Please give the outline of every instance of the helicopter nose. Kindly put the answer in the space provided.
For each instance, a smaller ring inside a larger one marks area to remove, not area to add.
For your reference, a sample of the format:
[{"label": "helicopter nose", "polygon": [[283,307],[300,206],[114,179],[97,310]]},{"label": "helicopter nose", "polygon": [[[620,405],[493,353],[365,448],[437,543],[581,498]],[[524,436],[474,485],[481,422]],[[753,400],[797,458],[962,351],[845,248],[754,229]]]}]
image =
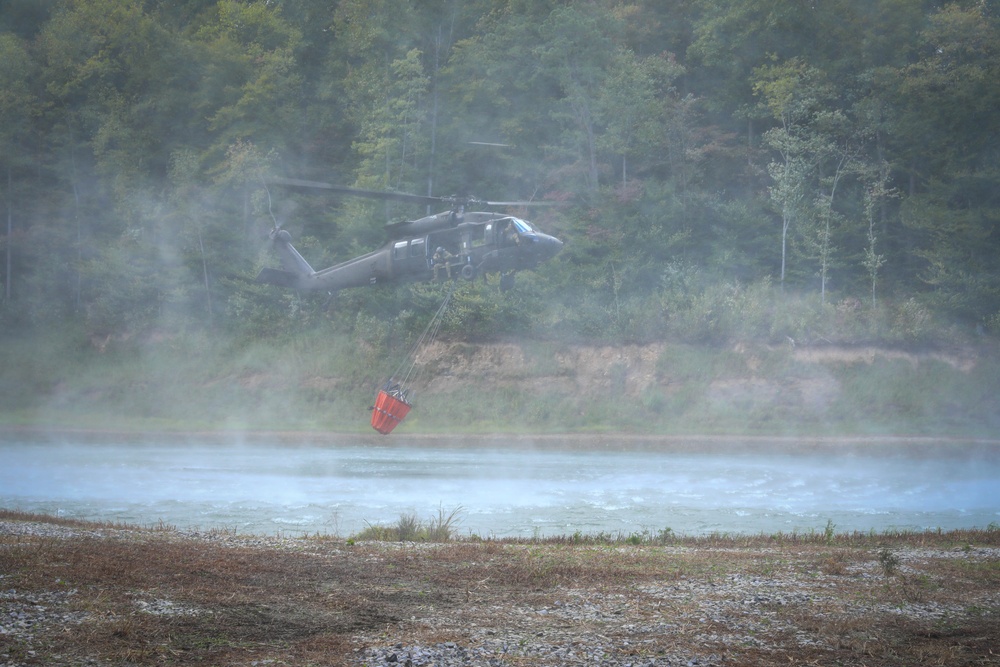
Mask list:
[{"label": "helicopter nose", "polygon": [[545,234],[538,234],[539,257],[540,261],[544,261],[553,257],[563,248],[563,242],[556,238]]}]

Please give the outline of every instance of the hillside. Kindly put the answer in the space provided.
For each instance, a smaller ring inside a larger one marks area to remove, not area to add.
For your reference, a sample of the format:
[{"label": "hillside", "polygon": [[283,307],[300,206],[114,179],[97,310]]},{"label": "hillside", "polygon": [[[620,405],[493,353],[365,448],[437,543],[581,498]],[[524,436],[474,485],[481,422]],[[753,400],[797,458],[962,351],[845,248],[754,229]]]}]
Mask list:
[{"label": "hillside", "polygon": [[[864,436],[869,435],[993,437],[1000,431],[1000,355],[990,346],[915,351],[872,347],[736,345],[722,348],[661,342],[642,346],[590,346],[532,342],[477,344],[438,341],[422,349],[416,357],[410,395],[415,408],[397,433],[625,433],[659,435],[779,435]],[[36,342],[8,345],[0,422],[9,425],[153,431],[242,431],[265,430],[370,433],[367,410],[379,385],[389,376],[400,355],[317,337],[284,345],[262,344],[234,347],[206,340],[158,339],[116,347],[40,351]]]},{"label": "hillside", "polygon": [[641,346],[568,346],[541,350],[514,344],[477,345],[437,344],[423,351],[418,360],[433,372],[422,397],[429,402],[464,400],[457,397],[484,393],[510,404],[512,421],[519,425],[559,423],[563,418],[567,427],[647,432],[728,433],[829,433],[862,434],[988,433],[1000,417],[1000,405],[995,392],[996,357],[983,349],[909,351],[868,347],[772,347],[742,345],[721,349],[659,343]]}]

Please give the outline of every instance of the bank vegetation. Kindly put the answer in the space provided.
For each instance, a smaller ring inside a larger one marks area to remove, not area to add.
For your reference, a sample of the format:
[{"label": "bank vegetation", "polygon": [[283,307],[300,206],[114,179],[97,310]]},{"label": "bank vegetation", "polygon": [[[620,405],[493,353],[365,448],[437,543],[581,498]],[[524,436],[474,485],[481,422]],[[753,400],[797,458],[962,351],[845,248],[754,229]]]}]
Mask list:
[{"label": "bank vegetation", "polygon": [[[999,17],[989,3],[837,0],[823,3],[478,0],[473,2],[242,0],[10,0],[0,15],[0,324],[4,421],[100,424],[113,417],[149,428],[206,425],[348,428],[442,302],[445,285],[377,286],[333,295],[297,293],[253,282],[260,267],[276,265],[263,240],[276,225],[285,228],[315,268],[348,259],[386,243],[383,224],[426,214],[424,208],[294,191],[273,185],[275,177],[297,177],[374,190],[442,195],[468,193],[495,200],[551,200],[563,206],[511,210],[566,242],[562,253],[502,292],[495,281],[461,283],[440,332],[453,349],[435,362],[440,372],[457,365],[458,346],[517,345],[535,367],[516,379],[499,367],[480,384],[427,384],[415,428],[495,428],[754,431],[822,430],[980,433],[996,426],[995,347],[1000,326]],[[641,351],[615,356],[590,388],[561,359],[605,354],[606,348]],[[871,363],[805,363],[802,351],[828,347],[874,349]],[[630,374],[640,358],[657,360],[641,391]],[[955,365],[934,354],[977,358]]]}]

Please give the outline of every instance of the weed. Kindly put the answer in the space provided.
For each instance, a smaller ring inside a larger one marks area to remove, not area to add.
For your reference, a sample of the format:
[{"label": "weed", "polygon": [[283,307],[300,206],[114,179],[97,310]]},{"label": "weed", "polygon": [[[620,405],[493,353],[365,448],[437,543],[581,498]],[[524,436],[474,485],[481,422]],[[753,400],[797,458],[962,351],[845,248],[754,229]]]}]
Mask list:
[{"label": "weed", "polygon": [[887,547],[883,547],[878,550],[876,557],[881,568],[883,575],[887,577],[892,577],[896,575],[901,561],[898,555],[893,551]]},{"label": "weed", "polygon": [[461,505],[456,507],[449,513],[446,513],[442,506],[439,506],[436,519],[431,522],[427,529],[427,540],[437,542],[446,542],[451,540],[453,536],[453,530],[458,521],[459,516],[463,509]]},{"label": "weed", "polygon": [[832,544],[835,536],[835,531],[836,525],[831,521],[833,520],[828,519],[826,526],[824,530],[824,540],[826,544]]},{"label": "weed", "polygon": [[439,507],[437,516],[425,523],[420,521],[415,513],[406,513],[401,515],[394,526],[367,523],[367,528],[348,539],[349,545],[361,540],[378,541],[411,542],[447,542],[453,539],[453,532],[463,508],[459,506],[449,512],[445,511],[443,507]]},{"label": "weed", "polygon": [[399,541],[414,541],[418,534],[420,525],[416,516],[414,513],[401,515],[396,525],[396,539]]},{"label": "weed", "polygon": [[828,556],[821,561],[820,565],[820,569],[824,574],[836,576],[843,576],[848,574],[848,555],[842,550]]}]

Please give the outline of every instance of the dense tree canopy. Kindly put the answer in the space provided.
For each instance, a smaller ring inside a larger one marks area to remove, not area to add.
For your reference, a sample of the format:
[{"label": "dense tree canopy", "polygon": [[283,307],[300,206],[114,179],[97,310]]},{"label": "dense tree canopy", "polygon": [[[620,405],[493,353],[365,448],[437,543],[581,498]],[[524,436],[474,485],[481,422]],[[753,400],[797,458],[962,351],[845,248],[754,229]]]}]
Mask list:
[{"label": "dense tree canopy", "polygon": [[279,175],[424,194],[470,193],[501,199],[555,198],[569,205],[527,215],[568,243],[559,257],[502,295],[494,285],[467,285],[458,296],[454,329],[476,337],[524,332],[608,340],[822,337],[837,323],[856,337],[917,339],[921,322],[932,317],[972,331],[1000,331],[1000,11],[980,0],[832,0],[816,4],[785,0],[531,0],[340,0],[0,0],[0,254],[3,322],[11,331],[62,321],[101,336],[170,327],[209,327],[249,336],[269,336],[304,326],[419,327],[430,288],[419,286],[341,294],[333,310],[322,309],[325,296],[296,295],[258,286],[251,279],[265,261],[263,235],[277,222],[290,230],[316,267],[384,243],[382,223],[425,213],[412,207],[292,192],[265,186],[267,176]]}]

